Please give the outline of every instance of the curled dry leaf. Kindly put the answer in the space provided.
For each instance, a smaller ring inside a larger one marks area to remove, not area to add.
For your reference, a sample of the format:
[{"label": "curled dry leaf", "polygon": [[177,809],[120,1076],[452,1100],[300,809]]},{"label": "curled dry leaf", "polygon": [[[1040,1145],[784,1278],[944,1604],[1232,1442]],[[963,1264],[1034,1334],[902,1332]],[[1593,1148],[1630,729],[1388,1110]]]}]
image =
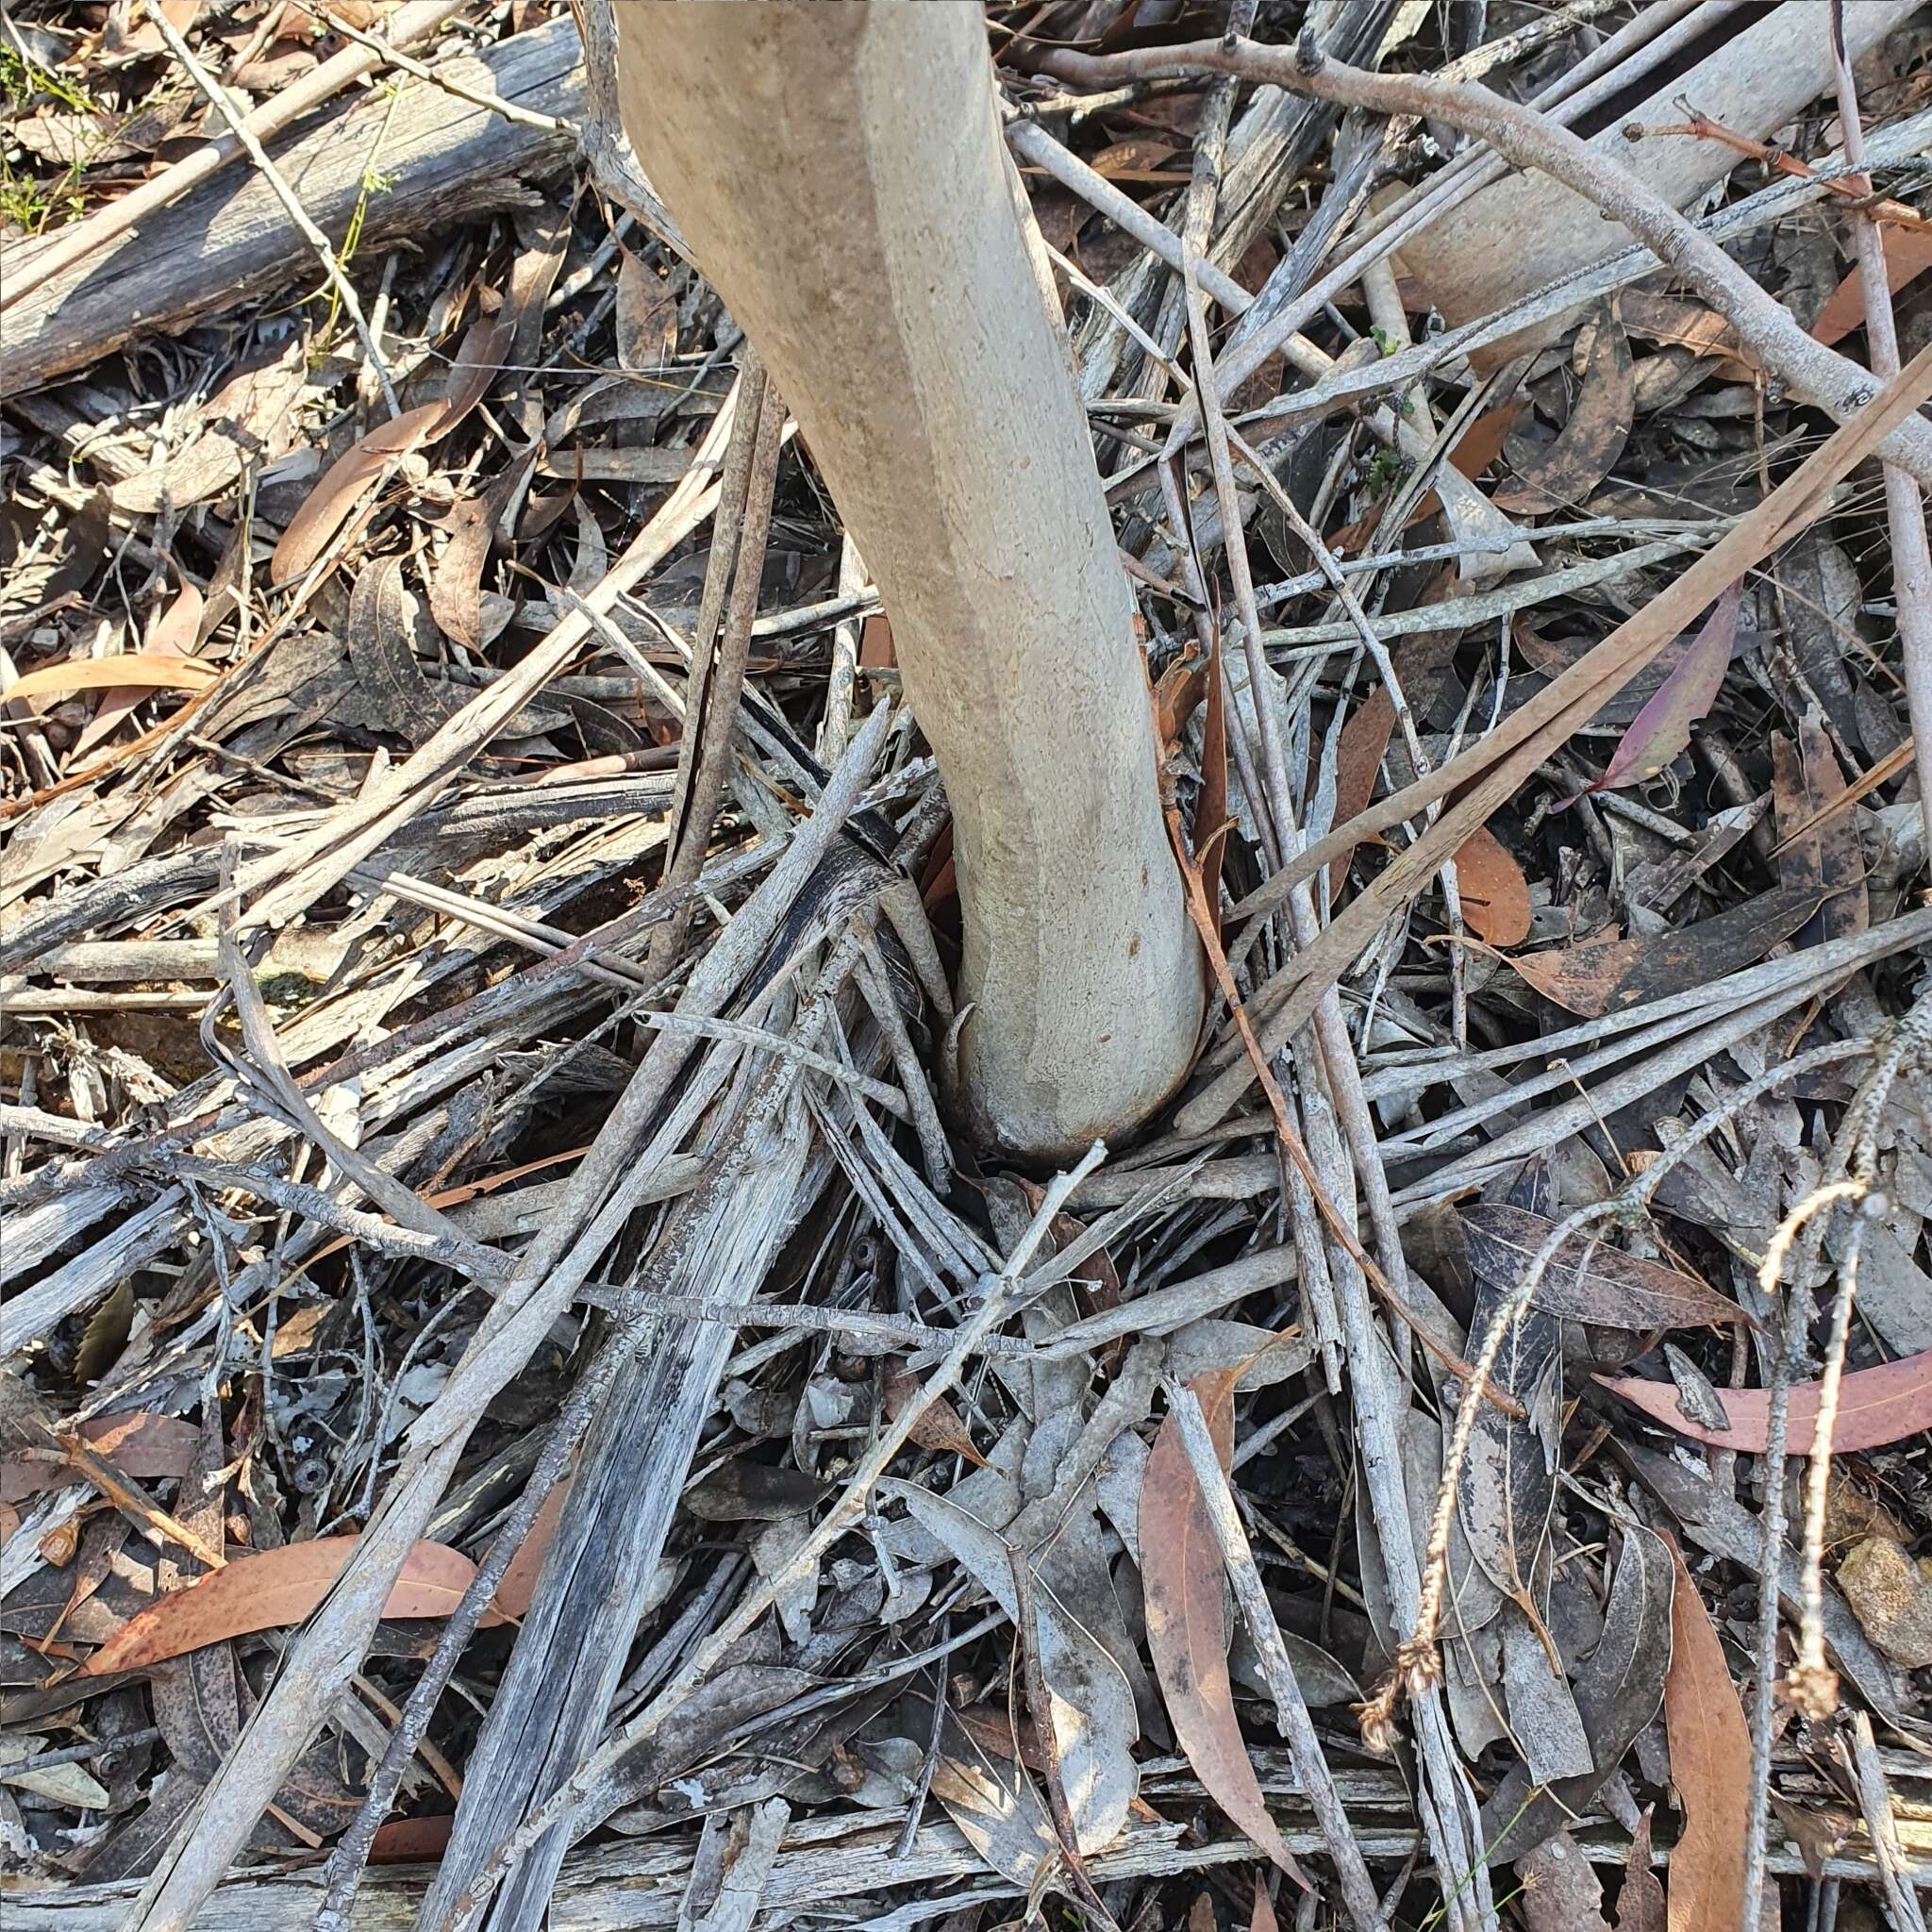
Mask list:
[{"label": "curled dry leaf", "polygon": [[[1534,1306],[1565,1319],[1630,1329],[1757,1324],[1746,1311],[1695,1276],[1632,1256],[1586,1235],[1573,1235],[1564,1241],[1544,1272],[1532,1297]],[[1506,1203],[1475,1202],[1460,1210],[1472,1268],[1485,1276],[1508,1274],[1518,1280],[1558,1224],[1552,1219]]]},{"label": "curled dry leaf", "polygon": [[[1932,1350],[1875,1367],[1850,1372],[1843,1376],[1831,1441],[1836,1454],[1874,1448],[1932,1429]],[[1712,1446],[1762,1454],[1768,1436],[1769,1391],[1761,1390],[1724,1391],[1722,1400],[1730,1426],[1721,1429],[1702,1425],[1683,1413],[1674,1385],[1640,1379],[1597,1377],[1603,1387],[1685,1436]],[[1812,1449],[1822,1385],[1810,1382],[1792,1386],[1789,1393],[1787,1456],[1807,1457]]]},{"label": "curled dry leaf", "polygon": [[[1176,1738],[1206,1790],[1236,1824],[1297,1883],[1307,1883],[1266,1807],[1234,1707],[1226,1655],[1223,1557],[1177,1425],[1170,1416],[1158,1433],[1141,1483],[1139,1524],[1149,1650]],[[1200,1402],[1224,1467],[1232,1459],[1232,1395],[1240,1367],[1199,1376],[1190,1386]]]},{"label": "curled dry leaf", "polygon": [[1747,1780],[1741,1774],[1751,1757],[1751,1737],[1723,1649],[1696,1589],[1673,1543],[1672,1655],[1665,1679],[1664,1706],[1673,1780],[1686,1817],[1669,1868],[1667,1932],[1732,1932],[1745,1922],[1743,1883],[1748,1825]]},{"label": "curled dry leaf", "polygon": [[[92,1677],[132,1670],[244,1634],[299,1624],[317,1607],[347,1565],[358,1538],[341,1536],[314,1540],[242,1557],[162,1597],[135,1615],[92,1656],[79,1674]],[[450,1615],[475,1572],[468,1557],[445,1545],[421,1541],[410,1551],[383,1607],[386,1618],[433,1618]],[[506,1620],[492,1608],[482,1615],[484,1626]]]}]

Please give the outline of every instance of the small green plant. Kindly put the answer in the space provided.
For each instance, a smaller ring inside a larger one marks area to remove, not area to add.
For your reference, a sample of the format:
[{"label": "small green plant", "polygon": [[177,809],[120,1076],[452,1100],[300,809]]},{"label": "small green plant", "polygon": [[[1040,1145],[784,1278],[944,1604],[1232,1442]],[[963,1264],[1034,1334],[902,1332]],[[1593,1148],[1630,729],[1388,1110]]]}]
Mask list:
[{"label": "small green plant", "polygon": [[[395,88],[386,85],[381,90],[388,103],[369,160],[363,172],[355,207],[337,255],[338,266],[346,274],[359,247],[371,198],[392,191],[394,177],[380,171],[378,163],[382,146],[400,97]],[[328,311],[309,358],[311,368],[325,358],[340,318],[341,308],[340,284],[331,281],[328,291]]]},{"label": "small green plant", "polygon": [[1407,460],[1395,450],[1385,448],[1375,452],[1369,464],[1366,480],[1366,488],[1372,499],[1379,500],[1391,494],[1403,479],[1407,470]]},{"label": "small green plant", "polygon": [[[66,219],[76,219],[84,209],[79,179],[85,158],[77,155],[56,179],[43,180],[22,166],[18,149],[0,151],[0,220],[28,235],[39,235],[63,210]],[[40,97],[48,96],[74,114],[92,115],[100,111],[85,88],[25,58],[17,49],[0,45],[0,92],[10,118],[21,118]]]}]

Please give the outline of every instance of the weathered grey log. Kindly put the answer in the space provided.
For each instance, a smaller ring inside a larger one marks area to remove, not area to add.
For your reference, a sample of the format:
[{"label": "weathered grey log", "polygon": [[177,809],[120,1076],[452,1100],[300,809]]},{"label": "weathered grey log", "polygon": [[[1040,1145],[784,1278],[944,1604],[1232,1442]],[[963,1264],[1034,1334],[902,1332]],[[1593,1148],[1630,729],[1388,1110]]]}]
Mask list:
[{"label": "weathered grey log", "polygon": [[[0,393],[15,394],[79,368],[143,335],[175,333],[302,276],[321,279],[315,257],[262,178],[238,161],[173,206],[42,287],[0,316]],[[312,219],[340,247],[372,169],[388,184],[370,194],[358,253],[371,255],[389,242],[524,198],[523,180],[553,177],[575,159],[575,138],[511,121],[422,78],[402,78],[393,108],[380,96],[321,110],[267,145],[268,151]],[[438,67],[454,80],[572,124],[582,112],[584,90],[578,33],[568,15],[475,54],[458,57]],[[34,241],[0,253],[0,282],[25,266],[45,243]]]}]

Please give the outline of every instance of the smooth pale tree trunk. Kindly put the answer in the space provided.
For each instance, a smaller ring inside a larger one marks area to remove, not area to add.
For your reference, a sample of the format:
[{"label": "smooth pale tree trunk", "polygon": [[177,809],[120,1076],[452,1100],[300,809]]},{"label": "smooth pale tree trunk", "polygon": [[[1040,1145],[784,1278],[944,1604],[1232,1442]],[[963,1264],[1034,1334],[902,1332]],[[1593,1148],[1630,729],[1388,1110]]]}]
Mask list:
[{"label": "smooth pale tree trunk", "polygon": [[620,4],[620,99],[630,142],[705,272],[762,356],[882,592],[913,713],[936,752],[950,801],[964,924],[958,1099],[974,1132],[1012,1150],[1056,1156],[1137,1125],[1187,1072],[1203,1008],[1199,958],[1159,810],[1155,741],[1132,611],[1063,335],[1030,258],[998,128],[981,11],[976,5],[801,5],[742,0],[733,5]]}]

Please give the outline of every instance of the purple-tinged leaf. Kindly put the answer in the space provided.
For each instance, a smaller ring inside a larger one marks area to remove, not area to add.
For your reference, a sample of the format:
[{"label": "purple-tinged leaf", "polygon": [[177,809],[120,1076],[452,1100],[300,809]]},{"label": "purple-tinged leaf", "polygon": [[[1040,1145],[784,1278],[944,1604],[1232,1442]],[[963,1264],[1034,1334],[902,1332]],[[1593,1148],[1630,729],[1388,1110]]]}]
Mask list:
[{"label": "purple-tinged leaf", "polygon": [[1657,774],[1689,744],[1691,725],[1704,717],[1715,701],[1730,660],[1740,613],[1740,589],[1735,585],[1722,596],[1709,618],[1669,675],[1624,731],[1603,775],[1577,796],[1634,785]]}]

